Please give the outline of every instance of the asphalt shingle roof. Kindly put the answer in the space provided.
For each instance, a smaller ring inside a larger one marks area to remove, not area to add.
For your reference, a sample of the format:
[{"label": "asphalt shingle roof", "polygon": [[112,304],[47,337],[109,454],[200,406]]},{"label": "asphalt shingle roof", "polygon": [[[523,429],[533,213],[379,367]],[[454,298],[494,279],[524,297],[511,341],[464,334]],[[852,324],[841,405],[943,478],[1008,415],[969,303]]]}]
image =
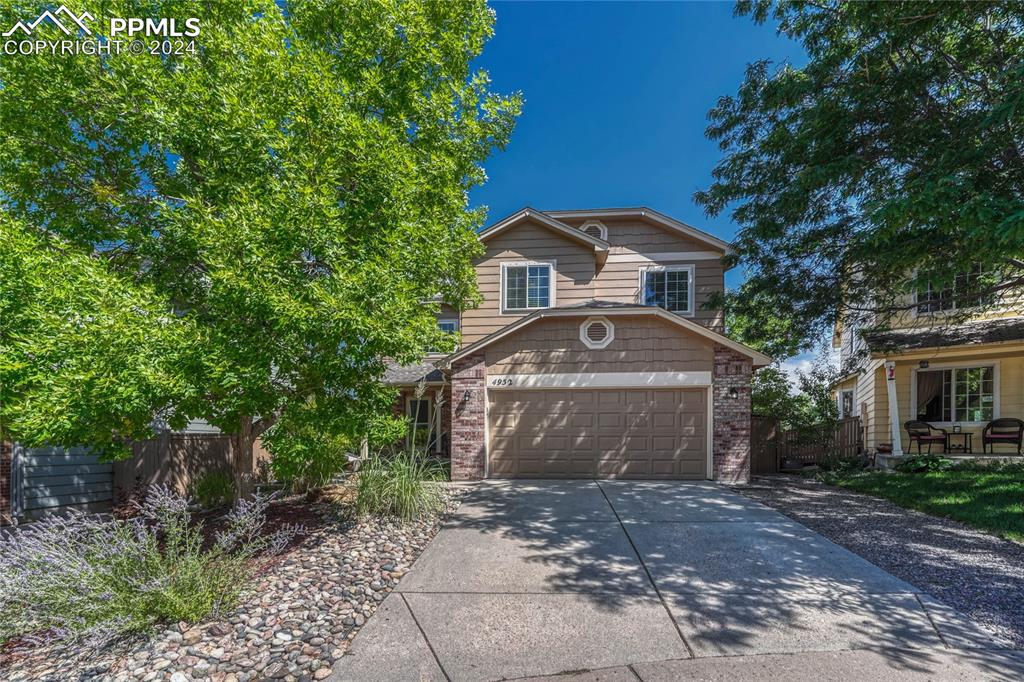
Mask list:
[{"label": "asphalt shingle roof", "polygon": [[641,304],[635,303],[628,303],[596,299],[592,299],[581,302],[565,306],[559,306],[555,309],[600,309],[623,308],[632,308],[641,307]]},{"label": "asphalt shingle roof", "polygon": [[442,372],[431,362],[423,362],[404,366],[388,361],[388,365],[382,380],[384,384],[397,385],[405,385],[417,383],[421,381],[431,382],[443,380]]},{"label": "asphalt shingle roof", "polygon": [[950,325],[938,325],[926,328],[868,332],[863,335],[870,351],[903,351],[927,348],[991,343],[1024,340],[1024,317],[989,319]]}]

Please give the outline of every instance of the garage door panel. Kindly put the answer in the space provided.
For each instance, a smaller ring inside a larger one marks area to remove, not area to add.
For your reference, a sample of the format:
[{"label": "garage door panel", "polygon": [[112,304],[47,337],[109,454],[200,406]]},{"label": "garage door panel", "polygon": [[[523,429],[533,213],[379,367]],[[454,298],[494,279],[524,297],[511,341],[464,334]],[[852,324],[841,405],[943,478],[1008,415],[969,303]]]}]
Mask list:
[{"label": "garage door panel", "polygon": [[574,435],[572,439],[572,450],[575,452],[581,452],[592,453],[595,446],[595,439],[591,436]]},{"label": "garage door panel", "polygon": [[490,474],[499,477],[706,478],[706,388],[690,389],[600,389],[491,391],[489,408],[490,446]]},{"label": "garage door panel", "polygon": [[594,426],[595,422],[595,415],[590,412],[575,412],[571,415],[570,424],[571,428],[590,428]]},{"label": "garage door panel", "polygon": [[676,471],[676,463],[674,459],[653,459],[651,462],[651,473],[655,475],[664,476],[672,476]]},{"label": "garage door panel", "polygon": [[650,420],[653,427],[657,429],[673,429],[677,424],[677,414],[674,412],[654,412],[651,416]]},{"label": "garage door panel", "polygon": [[631,414],[627,416],[627,427],[630,429],[648,429],[651,423],[651,415],[645,414]]},{"label": "garage door panel", "polygon": [[680,468],[679,473],[686,477],[690,477],[692,478],[704,476],[704,464],[702,463],[689,460],[684,460],[677,462]]},{"label": "garage door panel", "polygon": [[671,435],[666,436],[652,436],[651,445],[653,451],[660,454],[669,453],[673,453],[674,454],[677,449],[679,442],[678,437]]},{"label": "garage door panel", "polygon": [[541,442],[541,446],[545,451],[550,452],[554,450],[568,450],[571,439],[566,435],[552,435],[548,434]]}]

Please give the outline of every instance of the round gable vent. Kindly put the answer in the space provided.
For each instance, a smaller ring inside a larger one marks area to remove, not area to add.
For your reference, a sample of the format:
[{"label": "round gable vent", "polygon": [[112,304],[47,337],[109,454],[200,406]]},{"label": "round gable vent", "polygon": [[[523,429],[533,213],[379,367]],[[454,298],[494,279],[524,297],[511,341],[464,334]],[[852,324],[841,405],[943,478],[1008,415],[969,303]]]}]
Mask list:
[{"label": "round gable vent", "polygon": [[605,225],[598,221],[590,221],[583,224],[580,228],[580,230],[595,238],[606,240],[607,238],[607,229]]},{"label": "round gable vent", "polygon": [[589,349],[601,349],[606,347],[611,343],[614,338],[614,327],[612,323],[604,317],[589,317],[580,325],[580,339]]}]

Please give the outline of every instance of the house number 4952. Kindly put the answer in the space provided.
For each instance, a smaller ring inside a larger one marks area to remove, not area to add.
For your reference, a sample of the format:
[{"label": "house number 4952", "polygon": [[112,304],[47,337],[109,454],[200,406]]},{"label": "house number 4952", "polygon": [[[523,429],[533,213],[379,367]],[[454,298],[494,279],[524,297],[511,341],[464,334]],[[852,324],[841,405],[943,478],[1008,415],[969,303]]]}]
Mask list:
[{"label": "house number 4952", "polygon": [[510,386],[513,384],[513,380],[510,378],[492,378],[490,384],[492,386]]}]

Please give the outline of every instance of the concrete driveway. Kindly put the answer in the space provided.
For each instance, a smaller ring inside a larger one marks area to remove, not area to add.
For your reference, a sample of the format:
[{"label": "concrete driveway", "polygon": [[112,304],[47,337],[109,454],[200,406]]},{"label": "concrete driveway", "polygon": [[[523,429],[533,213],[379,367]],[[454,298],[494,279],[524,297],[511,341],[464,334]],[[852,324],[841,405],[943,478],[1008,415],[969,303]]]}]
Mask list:
[{"label": "concrete driveway", "polygon": [[360,633],[333,672],[336,680],[498,680],[562,674],[571,680],[768,679],[1020,679],[1024,674],[1022,653],[999,649],[986,633],[910,585],[769,508],[715,484],[593,481],[486,482],[474,486],[458,511]]}]

